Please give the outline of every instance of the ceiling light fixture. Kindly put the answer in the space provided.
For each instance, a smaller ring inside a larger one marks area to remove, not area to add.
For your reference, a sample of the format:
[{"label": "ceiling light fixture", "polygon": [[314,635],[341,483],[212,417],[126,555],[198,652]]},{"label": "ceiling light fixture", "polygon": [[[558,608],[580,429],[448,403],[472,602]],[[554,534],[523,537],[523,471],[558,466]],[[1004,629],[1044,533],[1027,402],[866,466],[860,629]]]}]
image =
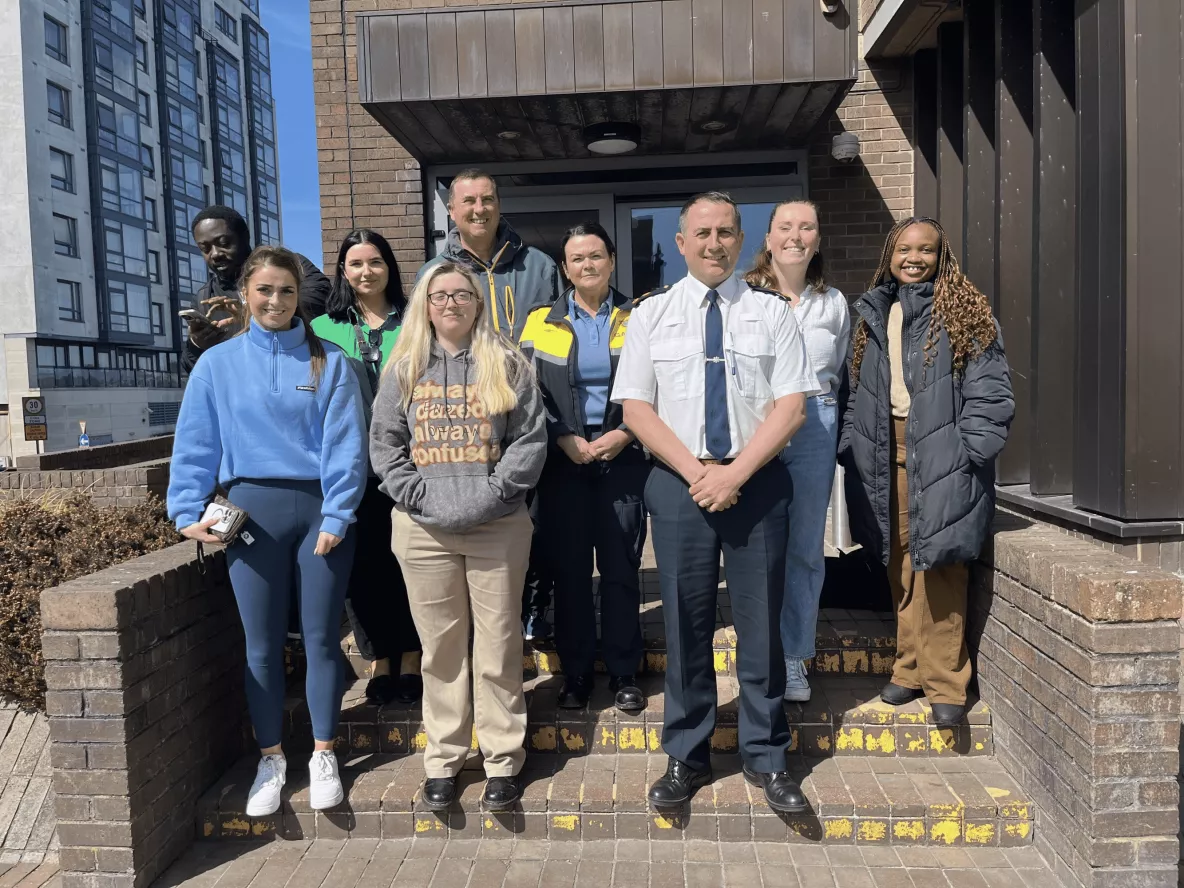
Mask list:
[{"label": "ceiling light fixture", "polygon": [[627,153],[636,149],[640,142],[640,129],[636,124],[625,122],[607,122],[587,126],[584,130],[584,139],[588,150],[596,154],[615,155]]},{"label": "ceiling light fixture", "polygon": [[509,141],[513,141],[522,137],[520,132],[512,130],[505,130],[498,133],[497,137],[502,140]]}]

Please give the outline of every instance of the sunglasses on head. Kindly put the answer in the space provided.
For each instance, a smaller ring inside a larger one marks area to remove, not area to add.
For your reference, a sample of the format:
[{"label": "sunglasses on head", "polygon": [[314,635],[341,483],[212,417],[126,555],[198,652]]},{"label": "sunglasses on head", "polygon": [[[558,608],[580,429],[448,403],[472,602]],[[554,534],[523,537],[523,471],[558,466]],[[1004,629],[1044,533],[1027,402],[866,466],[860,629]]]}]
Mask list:
[{"label": "sunglasses on head", "polygon": [[377,330],[369,330],[364,343],[359,343],[359,350],[363,361],[376,365],[382,363],[382,353],[381,349],[382,333],[382,329]]}]

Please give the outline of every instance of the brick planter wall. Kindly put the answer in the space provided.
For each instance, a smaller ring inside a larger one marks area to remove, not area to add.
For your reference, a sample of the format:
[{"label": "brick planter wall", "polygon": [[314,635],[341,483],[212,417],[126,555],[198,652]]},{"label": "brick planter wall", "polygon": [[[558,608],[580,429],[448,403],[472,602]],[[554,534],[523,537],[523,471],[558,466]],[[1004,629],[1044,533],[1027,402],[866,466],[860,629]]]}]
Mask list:
[{"label": "brick planter wall", "polygon": [[1179,577],[1141,565],[1087,541],[1070,539],[1058,529],[999,513],[991,552],[973,570],[969,622],[981,696],[992,711],[997,758],[1037,804],[1036,844],[1066,883],[1095,888],[1155,888],[1176,886],[1179,845],[1180,625],[1183,582]]},{"label": "brick planter wall", "polygon": [[63,888],[142,888],[154,880],[194,839],[195,801],[243,752],[246,726],[242,673],[245,656],[238,616],[221,554],[209,558],[204,575],[196,564],[194,544],[187,542],[45,591],[42,595],[47,694]]},{"label": "brick planter wall", "polygon": [[151,495],[165,499],[169,480],[169,460],[162,462],[104,470],[55,470],[27,471],[21,470],[0,472],[0,501],[40,497],[54,492],[69,493],[81,492],[87,494],[97,506],[129,506],[141,503]]},{"label": "brick planter wall", "polygon": [[20,456],[15,459],[16,468],[34,471],[88,470],[116,468],[122,466],[164,460],[171,458],[174,436],[170,434],[120,443],[31,455]]}]

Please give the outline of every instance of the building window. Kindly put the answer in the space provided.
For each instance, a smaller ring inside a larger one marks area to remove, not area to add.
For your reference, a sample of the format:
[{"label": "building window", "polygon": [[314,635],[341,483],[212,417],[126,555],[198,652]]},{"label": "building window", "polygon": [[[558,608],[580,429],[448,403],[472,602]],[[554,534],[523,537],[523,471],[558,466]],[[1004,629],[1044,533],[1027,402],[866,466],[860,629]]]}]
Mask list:
[{"label": "building window", "polygon": [[[147,260],[146,231],[131,224],[111,219],[104,219],[106,262],[107,269],[141,277],[147,277]],[[146,318],[147,312],[146,307],[141,314]]]},{"label": "building window", "polygon": [[68,129],[72,129],[72,121],[70,95],[69,90],[53,82],[47,82],[47,100],[48,112],[50,121]]},{"label": "building window", "polygon": [[259,4],[258,0],[243,0],[245,6],[252,12],[257,15],[259,14]]},{"label": "building window", "polygon": [[150,229],[154,231],[158,231],[157,203],[155,199],[151,198],[145,198],[144,205],[144,215]]},{"label": "building window", "polygon": [[141,162],[145,169],[145,174],[151,179],[155,179],[155,170],[154,153],[152,147],[147,145],[141,145]]},{"label": "building window", "polygon": [[54,189],[70,193],[75,193],[76,189],[75,185],[73,155],[51,147],[50,152],[51,184]]},{"label": "building window", "polygon": [[95,56],[95,83],[114,92],[121,97],[131,100],[136,99],[136,59],[132,52],[117,43],[96,34],[94,38]]},{"label": "building window", "polygon": [[81,285],[77,282],[59,279],[57,282],[59,319],[74,322],[79,322],[83,320],[82,314]]},{"label": "building window", "polygon": [[77,232],[77,223],[74,218],[54,213],[53,222],[56,254],[69,257],[75,257],[79,256]]},{"label": "building window", "polygon": [[148,250],[148,267],[150,280],[155,283],[161,283],[162,281],[160,266],[160,255],[158,251]]},{"label": "building window", "polygon": [[140,38],[136,38],[136,60],[137,66],[143,73],[148,73],[148,50],[146,42]]},{"label": "building window", "polygon": [[98,138],[100,146],[116,152],[129,159],[137,159],[141,158],[139,110],[114,101],[106,96],[96,93],[95,97],[98,126]]},{"label": "building window", "polygon": [[147,92],[139,91],[139,116],[142,123],[146,126],[151,127],[152,123],[151,106],[151,98]]},{"label": "building window", "polygon": [[46,55],[64,64],[69,64],[69,34],[67,26],[47,15],[44,17],[45,31],[45,41]]},{"label": "building window", "polygon": [[237,26],[237,22],[234,17],[220,6],[215,3],[215,21],[216,27],[232,41],[238,43]]},{"label": "building window", "polygon": [[134,0],[134,8],[136,16],[142,19],[146,19],[146,0]]},{"label": "building window", "polygon": [[162,305],[158,303],[153,303],[151,307],[152,309],[152,333],[156,336],[164,336],[164,310]]},{"label": "building window", "polygon": [[140,334],[146,335],[151,334],[150,306],[148,286],[138,284],[111,280],[108,285],[110,324],[112,332]]},{"label": "building window", "polygon": [[144,202],[142,174],[140,170],[107,157],[101,157],[99,161],[103,208],[137,218],[142,218]]}]

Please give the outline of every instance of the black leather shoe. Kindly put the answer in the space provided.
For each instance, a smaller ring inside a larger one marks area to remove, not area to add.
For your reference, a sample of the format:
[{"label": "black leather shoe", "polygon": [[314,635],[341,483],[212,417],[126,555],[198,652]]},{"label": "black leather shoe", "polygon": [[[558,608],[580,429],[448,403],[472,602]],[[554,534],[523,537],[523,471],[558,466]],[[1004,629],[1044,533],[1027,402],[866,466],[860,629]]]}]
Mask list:
[{"label": "black leather shoe", "polygon": [[763,789],[767,803],[772,810],[782,813],[802,813],[809,811],[809,805],[799,785],[788,773],[783,771],[770,773],[752,771],[745,765],[742,772],[748,782]]},{"label": "black leather shoe", "polygon": [[951,728],[960,724],[965,717],[966,707],[962,705],[938,703],[933,703],[932,708],[935,725],[941,728]]},{"label": "black leather shoe", "polygon": [[564,709],[581,709],[586,707],[592,690],[592,680],[590,676],[572,676],[566,678],[558,700],[558,707]]},{"label": "black leather shoe", "polygon": [[406,673],[399,676],[394,692],[395,699],[405,705],[411,705],[421,700],[423,695],[423,684],[421,674]]},{"label": "black leather shoe", "polygon": [[426,778],[422,793],[422,800],[427,808],[434,811],[446,809],[454,802],[456,795],[456,777],[448,777],[444,778]]},{"label": "black leather shoe", "polygon": [[687,803],[698,789],[710,783],[712,776],[710,769],[703,771],[696,770],[673,758],[669,758],[666,774],[652,785],[648,792],[648,800],[653,807],[660,808],[678,807]]},{"label": "black leather shoe", "polygon": [[389,704],[395,699],[396,689],[396,681],[390,674],[375,676],[367,682],[365,693],[367,700],[371,703],[378,706]]},{"label": "black leather shoe", "polygon": [[903,687],[892,682],[888,682],[883,688],[880,693],[881,700],[889,705],[898,706],[903,705],[920,698],[924,695],[922,690]]},{"label": "black leather shoe", "polygon": [[646,705],[646,699],[641,690],[637,686],[635,677],[631,675],[615,676],[610,679],[609,688],[615,695],[614,704],[617,709],[626,712],[635,712],[643,710]]},{"label": "black leather shoe", "polygon": [[481,805],[484,810],[494,812],[508,810],[522,797],[518,779],[514,777],[491,777],[487,779],[481,801]]}]

